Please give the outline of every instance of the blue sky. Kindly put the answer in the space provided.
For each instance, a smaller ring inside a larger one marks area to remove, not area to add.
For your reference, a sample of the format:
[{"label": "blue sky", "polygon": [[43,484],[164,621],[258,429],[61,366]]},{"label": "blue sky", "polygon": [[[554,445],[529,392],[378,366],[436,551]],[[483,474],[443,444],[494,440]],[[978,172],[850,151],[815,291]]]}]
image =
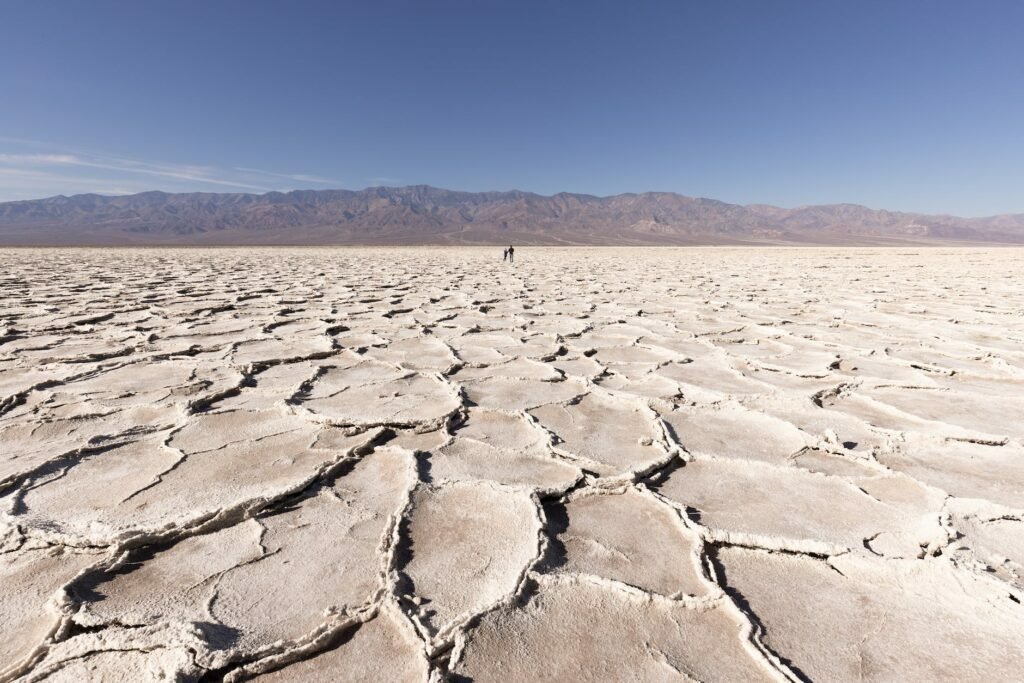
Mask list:
[{"label": "blue sky", "polygon": [[564,191],[598,194],[659,190],[745,203],[793,205],[846,201],[884,208],[966,215],[1024,212],[1024,2],[782,0],[637,2],[345,2],[0,0],[0,201],[86,192],[125,193],[148,189],[257,192],[288,189],[420,184],[467,190],[523,189],[547,194]]}]

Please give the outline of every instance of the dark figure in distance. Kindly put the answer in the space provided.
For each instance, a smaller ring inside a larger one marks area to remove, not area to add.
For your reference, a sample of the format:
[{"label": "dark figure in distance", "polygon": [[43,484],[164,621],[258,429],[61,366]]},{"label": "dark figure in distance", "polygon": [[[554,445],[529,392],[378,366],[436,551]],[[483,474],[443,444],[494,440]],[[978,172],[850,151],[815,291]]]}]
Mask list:
[{"label": "dark figure in distance", "polygon": [[510,245],[507,251],[509,261],[514,263],[514,247]]},{"label": "dark figure in distance", "polygon": [[503,261],[507,261],[508,259],[508,249],[505,249],[503,252]]}]

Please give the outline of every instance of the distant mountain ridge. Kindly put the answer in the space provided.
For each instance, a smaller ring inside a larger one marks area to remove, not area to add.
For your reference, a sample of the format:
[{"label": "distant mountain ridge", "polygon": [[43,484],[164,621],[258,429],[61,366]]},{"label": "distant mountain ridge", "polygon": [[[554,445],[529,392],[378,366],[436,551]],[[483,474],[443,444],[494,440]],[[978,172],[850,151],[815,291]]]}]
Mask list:
[{"label": "distant mountain ridge", "polygon": [[765,205],[740,205],[670,193],[654,192],[603,197],[566,193],[546,196],[525,192],[462,192],[423,186],[377,187],[360,190],[306,190],[260,194],[147,192],[124,196],[82,195],[0,203],[0,245],[398,245],[463,244],[636,245],[739,244],[918,244],[951,242],[1024,244],[1024,214],[974,218],[884,211],[851,204],[808,206],[787,209]]}]

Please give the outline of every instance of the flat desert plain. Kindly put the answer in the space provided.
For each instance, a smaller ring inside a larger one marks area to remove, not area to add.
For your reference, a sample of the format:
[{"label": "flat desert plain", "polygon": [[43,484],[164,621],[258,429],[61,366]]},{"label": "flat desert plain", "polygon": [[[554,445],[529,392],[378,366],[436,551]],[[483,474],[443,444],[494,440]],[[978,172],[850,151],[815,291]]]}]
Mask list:
[{"label": "flat desert plain", "polygon": [[501,249],[321,249],[5,250],[0,257],[0,678],[22,680],[500,681],[1021,680],[1024,657],[1024,252],[1011,250],[903,249],[518,249],[515,265],[501,261]]}]

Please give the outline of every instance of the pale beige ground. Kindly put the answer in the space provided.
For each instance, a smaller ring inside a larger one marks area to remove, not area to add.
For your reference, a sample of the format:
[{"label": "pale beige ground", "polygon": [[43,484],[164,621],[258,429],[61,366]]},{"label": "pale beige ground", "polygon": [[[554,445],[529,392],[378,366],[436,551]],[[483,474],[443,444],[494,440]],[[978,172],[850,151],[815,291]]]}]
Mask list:
[{"label": "pale beige ground", "polygon": [[515,266],[500,261],[500,249],[10,250],[0,254],[0,680],[530,681],[1021,680],[1024,651],[1024,252],[1011,250],[727,249],[521,249]]}]

